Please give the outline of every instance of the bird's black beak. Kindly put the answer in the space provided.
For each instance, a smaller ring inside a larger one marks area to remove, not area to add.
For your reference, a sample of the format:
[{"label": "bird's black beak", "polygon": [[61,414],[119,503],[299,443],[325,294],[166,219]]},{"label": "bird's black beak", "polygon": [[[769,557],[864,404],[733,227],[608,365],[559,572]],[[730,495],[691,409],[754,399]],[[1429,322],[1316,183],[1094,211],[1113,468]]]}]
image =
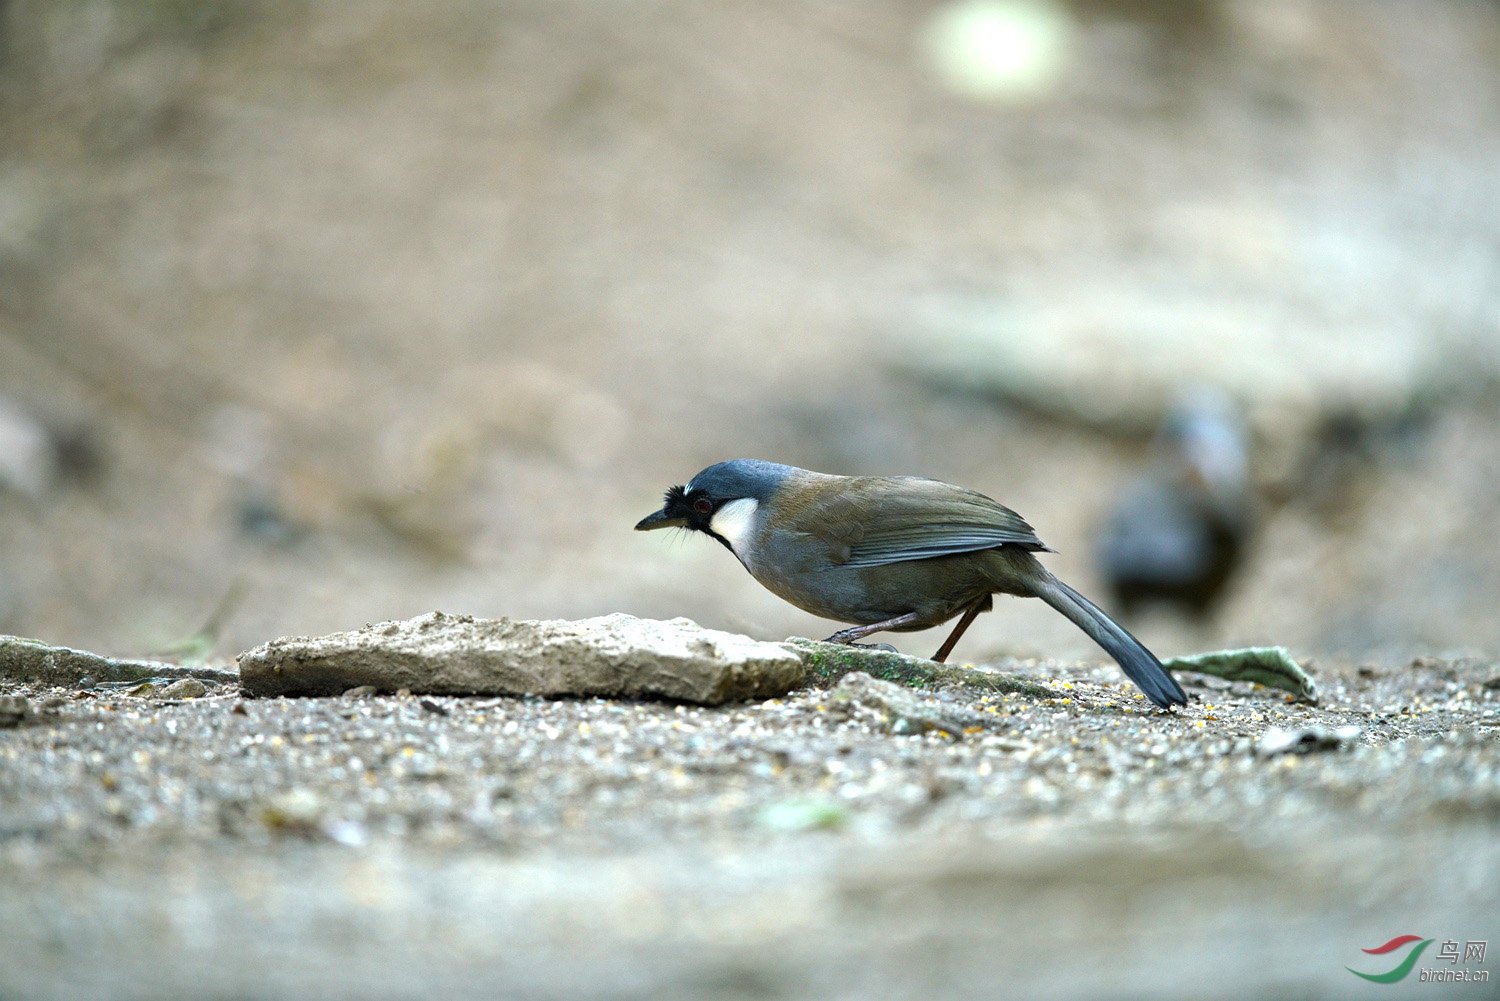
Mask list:
[{"label": "bird's black beak", "polygon": [[668,513],[668,509],[664,508],[643,518],[634,528],[638,531],[647,531],[674,527],[685,528],[688,524],[686,516]]},{"label": "bird's black beak", "polygon": [[662,509],[642,519],[634,528],[638,531],[648,531],[665,528],[691,528],[691,510],[686,501],[685,487],[675,486],[666,491]]}]

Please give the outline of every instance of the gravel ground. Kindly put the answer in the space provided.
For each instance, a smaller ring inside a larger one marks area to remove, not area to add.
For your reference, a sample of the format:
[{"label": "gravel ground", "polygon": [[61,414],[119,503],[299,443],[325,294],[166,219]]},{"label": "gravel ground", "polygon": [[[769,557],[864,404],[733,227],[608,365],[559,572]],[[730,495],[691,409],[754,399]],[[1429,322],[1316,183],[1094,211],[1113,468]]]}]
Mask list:
[{"label": "gravel ground", "polygon": [[[837,688],[725,708],[588,700],[405,697],[245,700],[229,685],[191,699],[7,686],[0,693],[29,699],[31,716],[0,734],[1,996],[210,997],[867,997],[981,992],[998,984],[1034,996],[1351,996],[1370,989],[1343,968],[1376,969],[1360,951],[1406,933],[1462,941],[1488,938],[1500,909],[1500,666],[1425,658],[1403,666],[1314,667],[1323,704],[1311,707],[1262,688],[1185,674],[1194,703],[1177,713],[1157,713],[1109,666],[1007,661],[1062,695],[1054,700],[949,687],[924,693],[940,717],[969,721],[961,733],[919,728]],[[1344,742],[1307,753],[1264,754],[1265,732],[1313,727]]]}]

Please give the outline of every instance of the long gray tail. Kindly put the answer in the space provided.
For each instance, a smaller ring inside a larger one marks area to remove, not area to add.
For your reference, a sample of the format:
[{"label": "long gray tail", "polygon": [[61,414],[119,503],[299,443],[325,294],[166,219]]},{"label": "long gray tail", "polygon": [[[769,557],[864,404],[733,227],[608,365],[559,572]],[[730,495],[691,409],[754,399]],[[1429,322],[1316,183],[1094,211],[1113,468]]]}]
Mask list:
[{"label": "long gray tail", "polygon": [[1116,660],[1127,676],[1138,685],[1154,704],[1164,709],[1174,705],[1185,705],[1188,699],[1182,688],[1156,657],[1131,634],[1086,598],[1049,574],[1031,581],[1036,596],[1067,617]]}]

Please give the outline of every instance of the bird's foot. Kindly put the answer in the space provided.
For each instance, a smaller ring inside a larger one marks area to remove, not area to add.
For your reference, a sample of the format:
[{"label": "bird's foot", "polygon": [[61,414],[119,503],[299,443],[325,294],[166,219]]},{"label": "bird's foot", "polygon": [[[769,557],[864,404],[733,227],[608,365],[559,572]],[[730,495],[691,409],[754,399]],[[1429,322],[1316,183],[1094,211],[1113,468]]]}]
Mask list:
[{"label": "bird's foot", "polygon": [[838,631],[824,641],[858,648],[883,651],[894,653],[900,652],[893,646],[885,643],[862,643],[856,641],[861,637],[868,634],[868,630],[859,627]]},{"label": "bird's foot", "polygon": [[835,633],[824,641],[844,645],[887,650],[891,652],[899,652],[888,644],[863,644],[856,641],[877,632],[908,627],[920,621],[916,613],[908,613],[879,622],[851,627]]}]

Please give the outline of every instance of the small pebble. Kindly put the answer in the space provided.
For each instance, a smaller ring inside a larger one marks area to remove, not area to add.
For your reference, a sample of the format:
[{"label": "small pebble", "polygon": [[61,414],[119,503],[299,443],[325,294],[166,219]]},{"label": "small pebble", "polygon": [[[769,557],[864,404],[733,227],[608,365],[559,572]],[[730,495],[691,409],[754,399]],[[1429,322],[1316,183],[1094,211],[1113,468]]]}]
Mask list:
[{"label": "small pebble", "polygon": [[1319,751],[1336,750],[1353,743],[1360,736],[1361,728],[1353,724],[1340,726],[1331,730],[1317,726],[1313,726],[1295,729],[1269,728],[1264,732],[1256,747],[1258,757],[1268,757],[1284,753],[1306,754]]},{"label": "small pebble", "polygon": [[29,702],[24,696],[0,696],[0,728],[19,726],[31,713],[31,707]]},{"label": "small pebble", "polygon": [[830,830],[842,827],[849,819],[848,810],[838,803],[820,800],[790,800],[769,804],[758,815],[758,822],[769,829],[786,832],[797,832],[821,829]]},{"label": "small pebble", "polygon": [[190,699],[205,696],[207,689],[203,682],[194,678],[183,678],[164,687],[157,693],[160,698],[169,699]]},{"label": "small pebble", "polygon": [[346,820],[340,820],[325,825],[324,832],[335,843],[349,847],[361,847],[369,843],[369,832],[365,825],[356,821]]},{"label": "small pebble", "polygon": [[264,806],[260,813],[261,821],[270,829],[296,833],[306,833],[316,829],[325,809],[324,800],[318,793],[308,788],[299,786],[276,795]]}]

